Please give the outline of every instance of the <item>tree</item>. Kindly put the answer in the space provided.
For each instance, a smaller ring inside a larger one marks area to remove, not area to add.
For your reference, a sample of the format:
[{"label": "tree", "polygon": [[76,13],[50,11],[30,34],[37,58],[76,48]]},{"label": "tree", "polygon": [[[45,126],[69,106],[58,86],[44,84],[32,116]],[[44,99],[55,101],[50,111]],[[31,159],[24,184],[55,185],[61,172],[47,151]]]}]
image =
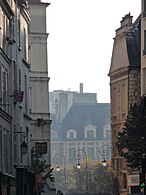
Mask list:
[{"label": "tree", "polygon": [[[112,190],[112,170],[111,165],[109,162],[106,167],[102,167],[104,166],[100,163],[94,160],[89,160],[88,158],[88,163],[87,172],[86,171],[86,163],[84,159],[81,163],[81,168],[79,169],[78,170],[76,166],[67,166],[66,174],[67,180],[67,192],[70,193],[77,193],[75,192],[81,193],[86,192],[86,173],[87,173],[88,181],[88,192],[91,193],[106,192],[104,193],[113,191]],[[58,173],[54,168],[54,174],[56,186],[62,191],[64,191],[64,169],[62,168]]]},{"label": "tree", "polygon": [[[34,195],[36,194],[38,195],[42,195],[40,194],[44,193],[44,185],[42,181],[42,172],[43,174],[48,167],[47,163],[46,165],[46,160],[39,159],[34,149],[35,148],[32,148],[31,153],[31,170],[35,175],[34,191]],[[52,170],[51,168],[49,173],[48,171],[48,175],[49,174],[53,171]]]},{"label": "tree", "polygon": [[145,153],[146,149],[146,107],[144,106],[144,102],[145,98],[143,97],[141,97],[140,101],[130,106],[129,110],[128,115],[124,123],[123,130],[123,131],[118,133],[117,140],[117,146],[119,153],[119,155],[125,158],[128,166],[132,168],[136,168],[140,169],[141,168],[142,158]]},{"label": "tree", "polygon": [[[86,175],[88,178],[88,192],[91,193],[107,193],[112,191],[112,171],[110,163],[109,162],[105,168],[101,163],[90,159],[88,159],[88,165],[87,172],[86,171],[86,164],[84,160],[80,169],[79,171],[76,167],[74,167],[74,171],[76,174],[75,173],[76,188],[78,192],[85,192],[86,190],[86,184],[85,179],[86,181]],[[85,174],[87,173],[87,175]]]}]

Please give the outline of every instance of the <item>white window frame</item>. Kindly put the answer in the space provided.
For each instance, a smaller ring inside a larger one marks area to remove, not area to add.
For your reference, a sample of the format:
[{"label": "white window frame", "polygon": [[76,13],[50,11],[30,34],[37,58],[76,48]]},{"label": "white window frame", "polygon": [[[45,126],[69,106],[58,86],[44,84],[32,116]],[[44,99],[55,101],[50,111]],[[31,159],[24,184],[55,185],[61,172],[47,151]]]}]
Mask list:
[{"label": "white window frame", "polygon": [[[75,130],[71,129],[67,131],[67,138],[73,138],[73,139],[77,137],[77,132]],[[70,136],[71,134],[72,132],[74,136],[72,137]]]},{"label": "white window frame", "polygon": [[84,127],[84,129],[85,138],[91,138],[86,135],[88,135],[88,131],[93,131],[93,138],[96,138],[96,126],[91,124],[87,125]]}]

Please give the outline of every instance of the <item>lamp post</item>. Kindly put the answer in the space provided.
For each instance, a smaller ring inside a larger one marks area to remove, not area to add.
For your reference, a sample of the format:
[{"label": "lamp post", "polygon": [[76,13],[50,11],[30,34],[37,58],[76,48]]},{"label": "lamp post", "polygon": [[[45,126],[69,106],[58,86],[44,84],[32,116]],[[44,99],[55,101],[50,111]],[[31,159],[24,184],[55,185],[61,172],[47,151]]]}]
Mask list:
[{"label": "lamp post", "polygon": [[75,152],[74,156],[75,156],[76,161],[77,159],[77,169],[81,169],[79,168],[81,167],[80,160],[83,159],[83,153],[85,155],[86,165],[85,164],[86,174],[86,183],[85,181],[86,187],[86,193],[88,193],[88,172],[87,168],[88,170],[87,159],[87,154],[84,149],[78,148]]},{"label": "lamp post", "polygon": [[100,146],[99,150],[99,154],[103,157],[102,161],[102,165],[105,166],[107,165],[107,162],[106,157],[107,157],[109,153],[109,148],[111,151],[111,146],[107,144],[103,144],[105,145]]},{"label": "lamp post", "polygon": [[15,134],[17,134],[15,135],[20,134],[21,138],[21,141],[23,138],[23,141],[20,146],[21,150],[21,155],[23,155],[27,154],[28,146],[26,142],[25,143],[25,139],[28,135],[28,131],[24,132],[25,131],[19,131],[17,133],[17,131],[13,133]]},{"label": "lamp post", "polygon": [[58,162],[61,161],[59,160],[63,158],[64,168],[64,191],[66,194],[67,183],[66,170],[66,160],[65,156],[61,153],[57,153],[54,157],[54,160],[57,165],[56,167],[56,171],[60,172],[58,171],[60,171],[60,167]]}]

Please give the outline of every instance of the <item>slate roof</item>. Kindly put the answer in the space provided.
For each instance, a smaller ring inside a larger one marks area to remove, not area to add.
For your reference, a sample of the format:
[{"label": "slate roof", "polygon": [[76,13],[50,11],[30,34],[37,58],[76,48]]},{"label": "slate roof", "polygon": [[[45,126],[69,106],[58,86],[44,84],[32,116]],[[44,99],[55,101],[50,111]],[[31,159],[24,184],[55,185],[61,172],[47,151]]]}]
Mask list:
[{"label": "slate roof", "polygon": [[55,114],[50,113],[52,114],[50,114],[51,124],[51,129],[54,130],[59,131],[59,127],[55,117]]},{"label": "slate roof", "polygon": [[141,17],[139,16],[136,20],[133,25],[133,29],[132,29],[128,32],[127,32],[126,36],[127,50],[130,66],[140,66],[141,64],[140,50],[141,46],[140,41],[141,43],[140,39],[142,38],[140,36],[141,32],[140,34],[141,24]]},{"label": "slate roof", "polygon": [[63,121],[60,128],[61,135],[61,139],[64,140],[66,139],[66,131],[70,129],[73,129],[77,131],[78,133],[78,138],[82,140],[82,139],[86,139],[83,137],[84,133],[84,126],[88,124],[92,124],[98,127],[96,128],[97,134],[97,138],[95,139],[103,139],[103,125],[106,125],[110,123],[110,104],[108,103],[98,103],[96,104],[81,104],[73,105],[70,110],[66,117]]}]

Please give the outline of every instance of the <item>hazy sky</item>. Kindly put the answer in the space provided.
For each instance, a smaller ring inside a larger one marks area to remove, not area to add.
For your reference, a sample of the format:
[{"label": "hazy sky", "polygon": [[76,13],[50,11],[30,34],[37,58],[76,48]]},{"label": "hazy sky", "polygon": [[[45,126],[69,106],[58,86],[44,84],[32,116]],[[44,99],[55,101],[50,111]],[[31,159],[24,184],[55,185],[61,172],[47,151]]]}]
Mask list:
[{"label": "hazy sky", "polygon": [[141,10],[141,5],[140,0],[91,0],[51,0],[46,2],[51,3],[47,9],[47,30],[49,34],[48,41],[48,67],[50,80],[49,85],[49,91],[58,90],[64,90],[79,91],[79,84],[83,82],[85,92],[97,93],[97,98],[98,102],[110,102],[110,98],[109,79],[108,75],[110,66],[113,43],[113,39],[115,35],[115,30],[120,27],[120,22],[123,16],[124,16],[130,12],[133,17],[133,21],[137,18]]}]

